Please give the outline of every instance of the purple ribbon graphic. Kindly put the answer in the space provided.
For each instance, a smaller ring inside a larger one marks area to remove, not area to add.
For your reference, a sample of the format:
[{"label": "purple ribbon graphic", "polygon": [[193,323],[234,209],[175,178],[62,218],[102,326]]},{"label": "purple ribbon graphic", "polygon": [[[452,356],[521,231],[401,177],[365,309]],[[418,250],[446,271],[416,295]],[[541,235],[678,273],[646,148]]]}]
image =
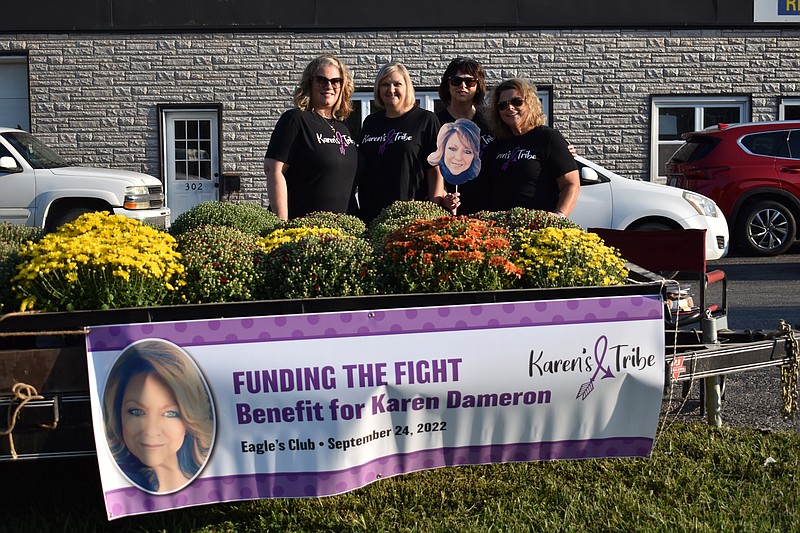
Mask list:
[{"label": "purple ribbon graphic", "polygon": [[338,131],[336,131],[335,137],[337,141],[339,144],[339,150],[341,155],[345,155],[346,153],[346,140],[342,134]]},{"label": "purple ribbon graphic", "polygon": [[521,147],[517,146],[511,152],[510,160],[509,158],[501,167],[501,171],[506,171],[510,164],[518,161],[518,155],[521,151]]},{"label": "purple ribbon graphic", "polygon": [[394,142],[396,134],[396,130],[392,128],[387,134],[387,140],[379,147],[378,152],[379,154],[383,154],[385,151],[386,147]]},{"label": "purple ribbon graphic", "polygon": [[597,367],[594,373],[588,382],[582,384],[576,397],[585,400],[594,389],[594,381],[602,369],[603,374],[600,379],[612,378],[615,377],[609,366],[603,368],[603,363],[605,358],[608,345],[608,340],[606,336],[602,334],[598,339],[595,345],[594,353],[594,357]]}]

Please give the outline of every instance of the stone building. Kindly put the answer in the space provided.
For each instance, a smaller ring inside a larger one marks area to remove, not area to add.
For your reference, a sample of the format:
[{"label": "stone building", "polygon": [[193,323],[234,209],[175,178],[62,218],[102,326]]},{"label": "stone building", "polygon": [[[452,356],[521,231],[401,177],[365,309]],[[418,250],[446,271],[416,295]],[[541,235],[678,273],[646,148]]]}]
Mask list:
[{"label": "stone building", "polygon": [[[74,162],[147,172],[165,181],[169,204],[176,213],[197,202],[212,198],[249,200],[268,205],[262,159],[277,117],[291,105],[291,94],[307,61],[323,51],[338,54],[353,71],[359,99],[354,125],[369,112],[374,76],[381,65],[392,60],[404,62],[412,74],[421,105],[434,109],[440,76],[452,57],[467,55],[486,67],[490,85],[508,77],[521,76],[537,84],[553,126],[562,131],[584,156],[627,177],[658,181],[665,161],[680,142],[680,134],[715,123],[800,118],[800,2],[793,0],[674,0],[670,2],[512,0],[445,2],[410,0],[401,4],[383,5],[355,0],[298,0],[278,6],[258,0],[117,0],[87,1],[30,0],[22,12],[0,20],[0,125],[29,129]],[[241,190],[221,194],[217,185],[223,174],[241,175]]]}]

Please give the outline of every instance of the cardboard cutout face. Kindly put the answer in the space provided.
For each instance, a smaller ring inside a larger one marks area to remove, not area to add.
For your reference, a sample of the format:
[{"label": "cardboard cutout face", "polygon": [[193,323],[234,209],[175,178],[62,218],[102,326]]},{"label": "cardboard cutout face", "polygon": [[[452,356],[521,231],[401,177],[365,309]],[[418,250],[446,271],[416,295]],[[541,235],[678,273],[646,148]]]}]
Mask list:
[{"label": "cardboard cutout face", "polygon": [[474,122],[461,118],[453,122],[442,125],[437,138],[437,151],[428,156],[428,162],[433,165],[438,165],[444,179],[450,184],[459,185],[477,177],[481,167],[479,155],[480,149],[480,130]]},{"label": "cardboard cutout face", "polygon": [[457,176],[471,167],[475,154],[468,142],[463,136],[456,132],[450,136],[445,146],[444,163],[448,170],[455,176]]}]

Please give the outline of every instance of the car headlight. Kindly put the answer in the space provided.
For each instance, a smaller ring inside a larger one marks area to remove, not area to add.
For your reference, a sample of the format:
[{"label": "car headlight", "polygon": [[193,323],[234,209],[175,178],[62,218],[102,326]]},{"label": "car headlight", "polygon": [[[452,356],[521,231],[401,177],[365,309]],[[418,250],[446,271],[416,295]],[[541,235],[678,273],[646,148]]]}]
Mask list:
[{"label": "car headlight", "polygon": [[701,215],[715,218],[719,216],[717,205],[710,199],[698,194],[688,191],[683,191],[683,198]]},{"label": "car headlight", "polygon": [[126,187],[124,199],[123,207],[127,209],[148,209],[150,206],[150,194],[147,186],[131,186]]}]

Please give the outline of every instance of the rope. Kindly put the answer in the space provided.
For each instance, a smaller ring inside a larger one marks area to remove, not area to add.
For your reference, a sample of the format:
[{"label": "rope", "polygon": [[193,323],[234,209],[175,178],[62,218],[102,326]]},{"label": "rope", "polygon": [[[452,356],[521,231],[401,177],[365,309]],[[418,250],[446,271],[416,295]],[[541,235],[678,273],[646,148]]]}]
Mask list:
[{"label": "rope", "polygon": [[[669,429],[675,424],[688,401],[690,394],[686,394],[680,403],[677,407],[673,407],[674,388],[677,381],[671,378],[670,380],[667,405],[653,443],[653,449],[655,449],[665,430]],[[679,323],[680,313],[677,313],[675,318],[673,342],[672,348],[673,358],[677,355]],[[673,284],[677,286],[677,292],[680,293],[680,283],[674,279],[666,280],[662,280],[662,287],[666,287]],[[690,391],[695,381],[694,372],[694,367],[690,371],[690,378],[688,386]],[[676,413],[670,422],[669,416],[672,411]]]},{"label": "rope", "polygon": [[0,315],[0,322],[10,317],[19,316],[27,316],[40,313],[42,312],[38,311],[24,311],[26,312],[18,311],[10,312]]},{"label": "rope", "polygon": [[[10,451],[13,459],[17,459],[18,455],[15,448],[13,437],[13,433],[19,414],[24,406],[31,400],[42,400],[45,398],[40,395],[34,386],[18,382],[13,385],[12,390],[14,397],[11,401],[8,408],[7,429],[0,431],[0,436],[8,436]],[[51,424],[40,424],[41,427],[47,429],[55,429],[58,423],[57,419]],[[12,408],[15,400],[20,402],[16,407]]]},{"label": "rope", "polygon": [[785,333],[787,337],[787,352],[789,352],[790,358],[789,362],[781,366],[781,372],[780,372],[782,391],[782,413],[785,418],[794,419],[798,411],[798,370],[800,366],[800,350],[798,350],[798,341],[790,325],[783,320],[779,322],[781,331]]},{"label": "rope", "polygon": [[0,332],[0,338],[5,337],[15,337],[38,336],[74,335],[85,335],[88,333],[88,329],[83,329],[81,330],[56,330],[34,331],[4,332]]}]

